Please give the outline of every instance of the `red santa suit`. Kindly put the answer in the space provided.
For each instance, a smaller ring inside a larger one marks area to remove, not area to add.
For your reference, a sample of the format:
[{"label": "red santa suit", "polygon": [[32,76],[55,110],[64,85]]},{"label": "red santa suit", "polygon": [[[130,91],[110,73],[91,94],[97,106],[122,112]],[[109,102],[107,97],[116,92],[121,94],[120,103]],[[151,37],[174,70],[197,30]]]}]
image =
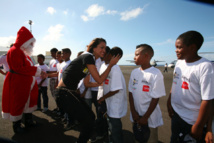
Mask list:
[{"label": "red santa suit", "polygon": [[38,90],[37,84],[34,76],[39,76],[41,73],[41,69],[37,67],[33,66],[33,63],[30,58],[27,54],[26,49],[30,47],[33,47],[33,42],[35,42],[35,39],[31,33],[27,28],[23,27],[18,31],[17,36],[17,38],[15,44],[9,50],[7,54],[7,60],[10,70],[6,76],[4,83],[2,97],[2,116],[4,119],[8,119],[14,122],[15,121],[21,120],[23,112],[24,113],[31,113],[37,108]]}]

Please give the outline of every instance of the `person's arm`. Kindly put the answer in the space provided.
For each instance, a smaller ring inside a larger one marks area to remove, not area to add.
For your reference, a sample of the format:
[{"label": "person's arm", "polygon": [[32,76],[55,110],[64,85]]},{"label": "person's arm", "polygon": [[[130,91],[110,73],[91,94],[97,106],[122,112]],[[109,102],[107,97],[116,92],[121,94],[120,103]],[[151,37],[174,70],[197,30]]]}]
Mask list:
[{"label": "person's arm", "polygon": [[191,134],[191,136],[197,140],[200,140],[202,137],[203,129],[205,125],[209,118],[210,114],[209,115],[210,111],[210,108],[212,108],[212,100],[202,100],[200,108],[198,117],[194,125],[192,126],[190,134]]},{"label": "person's arm", "polygon": [[38,85],[38,87],[41,87],[42,83],[47,79],[45,78],[43,79],[42,80]]},{"label": "person's arm", "polygon": [[138,122],[141,126],[142,125],[148,124],[148,119],[156,107],[158,103],[159,99],[160,98],[152,98],[151,102],[148,109],[144,115],[142,116]]},{"label": "person's arm", "polygon": [[90,74],[86,76],[84,80],[84,86],[87,88],[93,87],[97,87],[103,84],[99,84],[96,82],[90,82]]},{"label": "person's arm", "polygon": [[213,115],[210,117],[209,118],[207,125],[207,132],[205,138],[206,143],[213,143],[213,139],[212,130],[212,123]]},{"label": "person's arm", "polygon": [[6,75],[8,73],[3,71],[4,70],[0,70],[0,72],[2,75]]},{"label": "person's arm", "polygon": [[102,75],[99,75],[99,74],[95,65],[91,64],[87,64],[87,67],[89,71],[94,79],[98,84],[102,84],[102,82],[106,79],[108,75],[111,70],[112,67],[119,61],[120,57],[118,54],[117,56],[112,58],[109,64],[109,65],[105,71]]},{"label": "person's arm", "polygon": [[168,114],[171,119],[174,113],[174,111],[171,104],[171,90],[168,98],[167,103]]},{"label": "person's arm", "polygon": [[114,95],[120,91],[118,90],[114,91],[111,91],[109,92],[98,100],[98,103],[101,104],[101,102],[102,102],[106,99]]},{"label": "person's arm", "polygon": [[58,77],[58,72],[47,72],[48,78],[54,77]]},{"label": "person's arm", "polygon": [[129,100],[130,108],[133,120],[135,121],[133,122],[138,122],[140,118],[138,113],[135,108],[134,103],[133,96],[131,92],[129,92]]}]

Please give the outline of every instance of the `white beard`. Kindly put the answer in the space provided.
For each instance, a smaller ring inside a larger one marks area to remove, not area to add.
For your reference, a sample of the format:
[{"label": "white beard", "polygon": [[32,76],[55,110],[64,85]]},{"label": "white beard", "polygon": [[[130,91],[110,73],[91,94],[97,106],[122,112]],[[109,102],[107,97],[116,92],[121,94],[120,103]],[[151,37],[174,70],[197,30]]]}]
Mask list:
[{"label": "white beard", "polygon": [[28,47],[23,49],[24,53],[29,56],[31,56],[33,52],[33,47],[34,46],[30,45]]}]

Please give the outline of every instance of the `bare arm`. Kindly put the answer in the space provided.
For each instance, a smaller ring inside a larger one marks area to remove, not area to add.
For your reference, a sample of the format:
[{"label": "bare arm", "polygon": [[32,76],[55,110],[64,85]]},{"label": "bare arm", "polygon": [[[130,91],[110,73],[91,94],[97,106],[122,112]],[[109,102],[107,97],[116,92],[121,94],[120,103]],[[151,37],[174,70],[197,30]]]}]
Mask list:
[{"label": "bare arm", "polygon": [[156,107],[158,103],[159,99],[160,98],[152,98],[151,102],[148,109],[145,114],[144,114],[142,118],[141,117],[138,123],[141,125],[147,124],[148,123],[148,119]]},{"label": "bare arm", "polygon": [[191,129],[191,133],[192,137],[193,137],[198,140],[201,139],[202,135],[203,129],[209,118],[210,114],[209,114],[211,109],[209,108],[212,108],[212,100],[202,100],[201,105],[199,112],[199,114],[197,119],[195,123],[192,127]]},{"label": "bare arm", "polygon": [[98,82],[90,82],[90,75],[87,75],[84,80],[84,85],[86,88],[93,87],[97,87],[101,85],[101,84],[96,83]]},{"label": "bare arm", "polygon": [[132,117],[134,121],[135,122],[139,121],[140,118],[139,115],[135,109],[134,104],[133,96],[131,92],[129,92],[129,98],[130,108],[132,116]]},{"label": "bare arm", "polygon": [[87,65],[87,66],[89,70],[89,71],[94,79],[98,84],[102,84],[102,82],[106,79],[108,75],[111,70],[112,67],[119,61],[120,57],[118,54],[117,56],[112,58],[109,64],[109,65],[105,71],[102,75],[99,75],[98,71],[97,70],[95,65]]},{"label": "bare arm", "polygon": [[98,102],[100,105],[102,101],[103,102],[105,99],[110,97],[114,95],[120,91],[118,90],[114,91],[111,91],[109,92],[98,100]]},{"label": "bare arm", "polygon": [[167,101],[167,107],[169,116],[171,119],[174,113],[174,111],[171,104],[171,90]]},{"label": "bare arm", "polygon": [[4,70],[0,70],[0,72],[2,75],[6,75],[8,73],[3,71]]}]

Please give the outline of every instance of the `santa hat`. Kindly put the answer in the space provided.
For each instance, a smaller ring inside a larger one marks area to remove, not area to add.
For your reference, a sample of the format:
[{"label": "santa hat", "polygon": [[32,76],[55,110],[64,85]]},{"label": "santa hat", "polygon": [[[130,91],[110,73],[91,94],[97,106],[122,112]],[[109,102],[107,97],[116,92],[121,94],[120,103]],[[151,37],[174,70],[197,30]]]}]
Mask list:
[{"label": "santa hat", "polygon": [[23,48],[27,48],[30,44],[31,43],[36,41],[32,34],[27,28],[23,26],[24,27],[21,27],[17,34],[16,42],[15,42],[14,46],[18,48],[23,47]]}]

